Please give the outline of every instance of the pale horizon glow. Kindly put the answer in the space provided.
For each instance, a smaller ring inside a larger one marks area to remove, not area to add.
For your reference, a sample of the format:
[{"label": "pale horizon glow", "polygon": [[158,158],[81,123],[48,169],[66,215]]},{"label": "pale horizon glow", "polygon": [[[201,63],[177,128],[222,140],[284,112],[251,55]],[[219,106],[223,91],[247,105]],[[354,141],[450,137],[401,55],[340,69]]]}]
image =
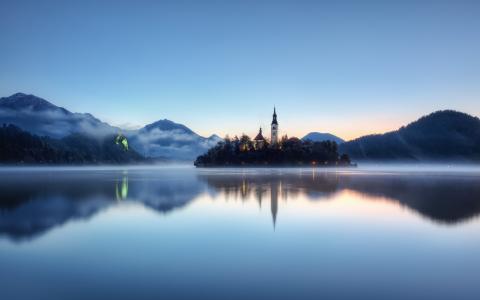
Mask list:
[{"label": "pale horizon glow", "polygon": [[480,26],[480,2],[475,0],[441,1],[345,1],[338,3],[315,1],[122,1],[60,1],[9,0],[0,2],[0,40],[0,98],[19,92],[36,95],[73,112],[88,112],[105,122],[129,129],[138,128],[164,118],[185,125],[202,136],[256,134],[260,125],[269,137],[273,105],[277,107],[280,134],[300,137],[314,131],[334,134],[347,140],[368,134],[381,133],[396,129],[434,111],[446,109],[458,110],[475,116],[480,116],[480,41],[477,37]]}]

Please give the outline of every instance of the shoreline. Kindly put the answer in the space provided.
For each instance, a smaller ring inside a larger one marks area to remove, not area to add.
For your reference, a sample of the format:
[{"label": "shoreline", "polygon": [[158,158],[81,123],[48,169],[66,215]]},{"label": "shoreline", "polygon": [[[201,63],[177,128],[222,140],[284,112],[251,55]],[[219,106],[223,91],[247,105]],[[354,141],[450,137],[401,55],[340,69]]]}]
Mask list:
[{"label": "shoreline", "polygon": [[194,165],[195,168],[357,168],[358,164],[356,163],[347,165],[327,164],[323,165],[319,164],[242,164],[220,165]]}]

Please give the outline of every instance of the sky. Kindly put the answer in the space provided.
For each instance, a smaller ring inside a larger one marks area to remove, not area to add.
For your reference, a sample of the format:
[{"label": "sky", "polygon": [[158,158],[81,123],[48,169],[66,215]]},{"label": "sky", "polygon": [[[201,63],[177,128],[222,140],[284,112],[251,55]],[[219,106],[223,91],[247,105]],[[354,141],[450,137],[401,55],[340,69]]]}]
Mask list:
[{"label": "sky", "polygon": [[39,96],[75,112],[88,112],[113,125],[137,127],[165,118],[184,124],[201,135],[255,134],[261,125],[268,134],[274,104],[277,108],[280,133],[300,137],[311,131],[328,132],[346,139],[393,130],[435,110],[453,109],[480,116],[480,1],[281,1],[228,1],[47,1],[0,0],[0,97],[22,92]]}]

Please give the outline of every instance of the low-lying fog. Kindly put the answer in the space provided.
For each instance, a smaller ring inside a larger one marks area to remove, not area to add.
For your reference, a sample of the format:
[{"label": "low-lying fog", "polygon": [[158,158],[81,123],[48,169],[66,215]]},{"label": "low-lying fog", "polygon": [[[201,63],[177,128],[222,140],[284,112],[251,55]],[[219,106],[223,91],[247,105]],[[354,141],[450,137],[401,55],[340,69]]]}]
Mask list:
[{"label": "low-lying fog", "polygon": [[301,170],[310,170],[314,169],[320,172],[346,172],[351,173],[376,172],[429,172],[448,173],[452,172],[473,173],[480,173],[480,164],[454,163],[392,163],[372,162],[358,163],[357,167],[344,167],[332,168],[301,166],[303,167],[247,167],[243,168],[239,167],[215,168],[194,168],[193,163],[185,162],[179,163],[161,163],[149,165],[90,165],[74,166],[70,165],[66,166],[0,166],[0,172],[29,171],[54,171],[67,170],[71,171],[78,170],[84,171],[111,170],[143,170],[189,168],[201,171],[209,171],[207,172],[218,171],[225,172],[241,170],[246,173],[255,172],[267,172],[271,170],[286,172],[295,172]]}]

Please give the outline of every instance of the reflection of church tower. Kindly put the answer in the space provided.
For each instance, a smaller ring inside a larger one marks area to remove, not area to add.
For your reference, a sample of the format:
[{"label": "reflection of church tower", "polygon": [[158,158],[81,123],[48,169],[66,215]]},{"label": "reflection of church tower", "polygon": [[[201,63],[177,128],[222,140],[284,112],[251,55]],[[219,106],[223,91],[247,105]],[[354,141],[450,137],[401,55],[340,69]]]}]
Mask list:
[{"label": "reflection of church tower", "polygon": [[275,106],[274,108],[273,119],[271,125],[271,143],[272,145],[276,145],[278,142],[278,125],[276,111]]},{"label": "reflection of church tower", "polygon": [[273,223],[274,229],[276,225],[276,220],[278,209],[278,182],[274,181],[271,184],[271,211]]},{"label": "reflection of church tower", "polygon": [[262,191],[260,187],[259,186],[256,190],[256,195],[257,201],[259,205],[260,209],[262,205]]}]

